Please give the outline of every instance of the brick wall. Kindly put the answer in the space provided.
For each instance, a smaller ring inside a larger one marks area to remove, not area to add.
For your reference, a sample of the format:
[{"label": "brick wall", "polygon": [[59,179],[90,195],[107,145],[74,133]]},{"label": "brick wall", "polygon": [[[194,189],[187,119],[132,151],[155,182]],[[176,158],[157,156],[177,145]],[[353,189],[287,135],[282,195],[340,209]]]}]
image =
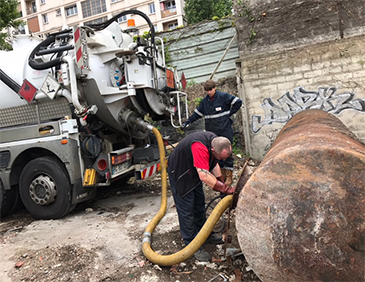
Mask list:
[{"label": "brick wall", "polygon": [[[365,42],[364,6],[363,1],[351,1],[352,6],[346,7],[348,1],[298,1],[288,2],[283,0],[272,3],[268,3],[264,1],[257,1],[257,6],[247,6],[235,7],[239,10],[236,28],[246,32],[239,32],[240,58],[237,62],[240,80],[239,93],[245,104],[242,110],[244,119],[243,123],[246,149],[254,159],[262,159],[275,139],[280,130],[294,114],[305,109],[316,108],[322,109],[335,115],[363,142],[365,142]],[[287,17],[287,24],[293,21],[292,16],[297,19],[296,23],[287,27],[278,20]],[[302,8],[301,13],[293,8],[294,4]],[[256,34],[251,43],[247,43],[251,34]],[[271,17],[271,23],[281,23],[277,27],[266,20]],[[260,22],[253,25],[251,21],[257,21],[260,14]],[[248,11],[256,11],[250,15],[250,21],[247,15]],[[289,11],[296,11],[294,15],[285,13]],[[319,20],[318,14],[322,16]],[[307,10],[302,9],[307,6]]]}]

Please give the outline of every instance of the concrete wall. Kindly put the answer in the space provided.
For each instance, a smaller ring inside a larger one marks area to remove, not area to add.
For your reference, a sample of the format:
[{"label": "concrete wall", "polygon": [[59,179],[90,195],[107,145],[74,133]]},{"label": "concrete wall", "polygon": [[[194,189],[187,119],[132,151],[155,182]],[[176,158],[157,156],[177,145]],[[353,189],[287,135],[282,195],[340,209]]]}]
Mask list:
[{"label": "concrete wall", "polygon": [[363,142],[365,142],[365,8],[363,0],[343,1],[292,1],[282,0],[273,2],[260,0],[243,2],[235,0],[236,22],[240,57],[237,61],[239,72],[239,94],[246,105],[243,109],[245,140],[246,149],[254,159],[262,159],[275,139],[280,130],[292,116],[303,110],[313,108],[322,109],[335,115]]}]

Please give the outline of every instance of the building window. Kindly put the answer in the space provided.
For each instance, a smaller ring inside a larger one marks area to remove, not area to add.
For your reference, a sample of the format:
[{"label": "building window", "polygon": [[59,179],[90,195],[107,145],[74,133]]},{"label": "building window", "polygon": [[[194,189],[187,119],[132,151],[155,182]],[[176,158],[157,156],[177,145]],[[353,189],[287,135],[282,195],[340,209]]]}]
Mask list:
[{"label": "building window", "polygon": [[156,33],[158,30],[158,26],[156,25],[154,25],[154,29]]},{"label": "building window", "polygon": [[33,13],[36,13],[37,11],[37,9],[35,1],[31,2],[31,8]]},{"label": "building window", "polygon": [[46,4],[46,0],[40,0],[40,4],[42,5]]},{"label": "building window", "polygon": [[175,1],[167,1],[163,4],[165,5],[165,10],[171,10],[176,9],[176,6]]},{"label": "building window", "polygon": [[90,21],[83,23],[86,25],[90,25],[99,24],[107,21],[107,17],[106,16],[101,18],[100,18]]},{"label": "building window", "polygon": [[105,0],[87,0],[83,2],[81,2],[82,8],[83,17],[85,18],[102,13],[107,11],[106,7],[106,3]]},{"label": "building window", "polygon": [[118,23],[122,23],[127,21],[127,16],[125,15],[118,18]]},{"label": "building window", "polygon": [[21,35],[22,34],[26,34],[25,28],[21,23],[18,28],[18,29]]},{"label": "building window", "polygon": [[44,24],[47,24],[48,22],[48,18],[47,14],[42,14],[42,20]]},{"label": "building window", "polygon": [[122,0],[111,0],[111,3],[113,3],[121,1]]},{"label": "building window", "polygon": [[70,6],[65,8],[66,14],[66,16],[70,17],[69,16],[77,15],[78,11],[77,13],[77,8],[76,4],[72,6]]},{"label": "building window", "polygon": [[153,3],[149,4],[149,13],[152,14],[156,13],[155,6],[155,5],[156,4]]},{"label": "building window", "polygon": [[178,23],[176,22],[172,22],[167,24],[168,30],[176,29],[178,25]]},{"label": "building window", "polygon": [[61,9],[57,9],[56,12],[56,16],[60,16],[61,14]]}]

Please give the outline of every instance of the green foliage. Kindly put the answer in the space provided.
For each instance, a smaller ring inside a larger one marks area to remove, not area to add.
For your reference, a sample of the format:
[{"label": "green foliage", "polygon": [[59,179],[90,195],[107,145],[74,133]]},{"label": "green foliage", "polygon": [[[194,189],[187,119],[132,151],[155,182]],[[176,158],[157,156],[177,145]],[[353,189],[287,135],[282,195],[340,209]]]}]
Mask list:
[{"label": "green foliage", "polygon": [[133,36],[133,42],[136,42],[138,37],[140,37],[146,40],[148,40],[151,36],[150,37],[150,32],[148,31],[144,31],[142,35],[137,35]]},{"label": "green foliage", "polygon": [[[1,0],[0,3],[0,30],[2,30],[8,27],[18,27],[21,23],[22,25],[22,21],[18,20],[15,20],[20,16],[17,10],[18,5],[18,1],[16,0]],[[3,50],[11,50],[12,48],[10,44],[5,41],[7,34],[1,31],[0,36],[0,49]]]},{"label": "green foliage", "polygon": [[255,17],[252,12],[249,8],[247,4],[241,0],[237,0],[237,5],[241,7],[240,8],[241,12],[239,13],[239,17],[243,17],[247,19],[247,20],[251,26],[251,27],[247,44],[251,44],[254,40],[256,38],[257,34],[256,30],[254,29],[255,21],[260,20],[260,18],[255,18]]},{"label": "green foliage", "polygon": [[185,131],[179,127],[180,128],[176,128],[176,132],[180,135],[184,135],[185,133]]},{"label": "green foliage", "polygon": [[217,0],[213,1],[212,9],[213,15],[215,17],[223,18],[224,17],[232,14],[232,1],[230,0]]},{"label": "green foliage", "polygon": [[232,0],[186,0],[184,8],[185,16],[188,24],[195,24],[200,22],[204,20],[210,20],[213,18],[221,18],[232,14]]},{"label": "green foliage", "polygon": [[245,5],[247,4],[241,3],[242,8],[243,12],[244,13],[239,14],[240,17],[245,17],[247,18],[249,22],[251,22],[255,21],[255,17],[252,14],[251,10],[249,10],[249,8]]},{"label": "green foliage", "polygon": [[141,38],[148,40],[146,39],[150,38],[150,32],[148,31],[144,31],[141,37],[143,37]]},{"label": "green foliage", "polygon": [[248,43],[252,43],[255,38],[257,34],[255,30],[253,28],[250,30],[249,41]]},{"label": "green foliage", "polygon": [[171,57],[171,53],[169,51],[168,47],[165,47],[164,51],[165,53],[165,64],[168,66],[170,66]]},{"label": "green foliage", "polygon": [[203,99],[203,97],[198,97],[194,99],[194,102],[196,106],[199,106],[201,102]]},{"label": "green foliage", "polygon": [[151,116],[147,113],[148,114],[144,116],[144,120],[156,128],[156,129],[161,130],[161,127],[157,122],[153,120]]},{"label": "green foliage", "polygon": [[244,151],[239,147],[238,146],[238,139],[235,135],[233,138],[232,151],[232,153],[235,155],[241,155],[239,156],[244,157],[248,158],[249,157],[249,153]]},{"label": "green foliage", "polygon": [[189,87],[197,84],[198,83],[193,80],[195,79],[192,79],[188,81],[186,86]]},{"label": "green foliage", "polygon": [[12,50],[12,46],[7,42],[6,41],[5,39],[7,38],[7,33],[0,33],[0,50]]}]

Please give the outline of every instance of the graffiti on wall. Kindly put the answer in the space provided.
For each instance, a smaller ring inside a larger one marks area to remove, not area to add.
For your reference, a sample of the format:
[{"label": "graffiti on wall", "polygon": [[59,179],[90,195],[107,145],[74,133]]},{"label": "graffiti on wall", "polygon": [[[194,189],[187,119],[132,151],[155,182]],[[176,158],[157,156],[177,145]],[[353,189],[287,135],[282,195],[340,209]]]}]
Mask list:
[{"label": "graffiti on wall", "polygon": [[294,94],[286,93],[278,99],[276,104],[271,98],[265,98],[261,106],[264,110],[264,116],[256,115],[252,116],[252,130],[256,135],[265,125],[269,125],[275,123],[285,123],[298,112],[309,109],[321,109],[334,114],[338,114],[344,110],[353,110],[363,112],[365,113],[365,100],[361,99],[354,99],[355,94],[351,92],[336,93],[337,89],[336,87],[322,87],[317,90],[319,91],[307,91],[302,86],[294,89]]}]

